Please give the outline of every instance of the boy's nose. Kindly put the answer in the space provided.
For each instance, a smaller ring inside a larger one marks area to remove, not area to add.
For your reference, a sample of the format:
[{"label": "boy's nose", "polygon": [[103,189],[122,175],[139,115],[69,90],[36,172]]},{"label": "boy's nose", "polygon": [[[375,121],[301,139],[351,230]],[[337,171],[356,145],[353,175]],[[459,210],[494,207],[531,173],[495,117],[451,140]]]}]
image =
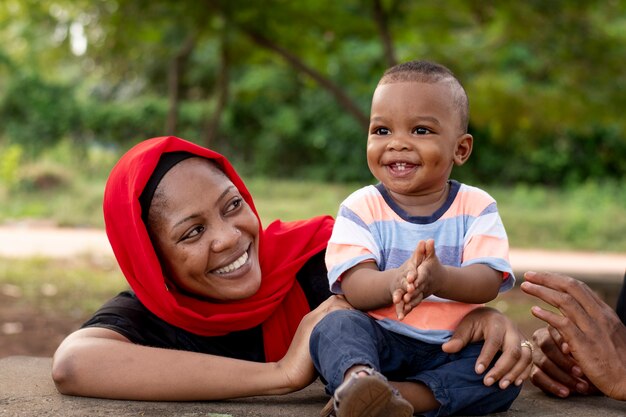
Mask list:
[{"label": "boy's nose", "polygon": [[405,135],[398,134],[394,134],[394,135],[389,141],[387,145],[387,149],[390,150],[400,151],[404,150],[408,150],[410,147],[410,142],[403,136]]}]

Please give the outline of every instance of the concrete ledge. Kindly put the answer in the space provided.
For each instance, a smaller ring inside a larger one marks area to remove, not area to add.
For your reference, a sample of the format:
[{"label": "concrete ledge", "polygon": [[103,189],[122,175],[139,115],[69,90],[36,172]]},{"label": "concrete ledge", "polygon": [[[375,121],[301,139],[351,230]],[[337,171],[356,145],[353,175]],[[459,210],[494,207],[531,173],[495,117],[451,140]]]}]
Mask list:
[{"label": "concrete ledge", "polygon": [[[51,358],[24,357],[16,356],[0,359],[0,417],[29,416],[161,416],[250,417],[270,416],[275,417],[316,417],[328,398],[325,394],[321,383],[317,382],[299,392],[284,396],[258,397],[237,400],[213,402],[187,402],[183,403],[104,400],[99,399],[64,396],[57,392],[50,378]],[[619,402],[603,397],[582,397],[563,400],[548,397],[529,384],[524,387],[520,396],[508,412],[496,414],[500,417],[543,417],[547,416],[584,417],[622,417],[626,415],[626,402]]]}]

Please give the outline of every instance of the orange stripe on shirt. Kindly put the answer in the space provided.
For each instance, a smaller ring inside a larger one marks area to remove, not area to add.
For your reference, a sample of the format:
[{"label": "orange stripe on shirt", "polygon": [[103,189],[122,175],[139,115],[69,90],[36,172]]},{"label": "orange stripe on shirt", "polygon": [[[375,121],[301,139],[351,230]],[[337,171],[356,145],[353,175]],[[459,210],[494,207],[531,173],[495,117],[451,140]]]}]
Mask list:
[{"label": "orange stripe on shirt", "polygon": [[[446,330],[453,331],[464,316],[474,309],[483,306],[478,304],[470,304],[455,302],[439,302],[423,301],[406,316],[401,322],[412,327],[423,330]],[[369,315],[377,319],[389,319],[398,321],[395,309],[395,304],[391,306],[367,312]]]},{"label": "orange stripe on shirt", "polygon": [[360,197],[360,198],[349,201],[348,205],[352,211],[358,213],[362,221],[369,225],[375,222],[388,221],[402,221],[401,217],[389,207],[382,196],[374,189],[374,191]]},{"label": "orange stripe on shirt", "polygon": [[469,216],[478,217],[486,207],[493,203],[495,200],[486,193],[479,190],[465,190],[462,188],[458,193],[456,198],[453,203],[446,212],[442,215],[441,219],[445,219],[460,216]]},{"label": "orange stripe on shirt", "polygon": [[331,250],[327,249],[326,256],[326,264],[328,269],[332,268],[332,266],[337,265],[343,262],[347,259],[353,259],[359,257],[363,255],[371,255],[371,252],[367,248],[360,246],[337,244],[330,243],[328,246]]},{"label": "orange stripe on shirt", "polygon": [[484,235],[477,235],[472,237],[470,241],[465,246],[463,250],[463,262],[476,258],[493,257],[501,258],[508,261],[508,241],[494,236]]}]

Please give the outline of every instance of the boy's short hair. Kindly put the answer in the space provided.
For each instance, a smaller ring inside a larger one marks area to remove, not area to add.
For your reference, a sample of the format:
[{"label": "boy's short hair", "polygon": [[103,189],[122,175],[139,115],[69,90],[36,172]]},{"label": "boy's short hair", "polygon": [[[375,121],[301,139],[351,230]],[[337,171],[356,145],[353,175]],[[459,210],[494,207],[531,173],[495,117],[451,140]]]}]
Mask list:
[{"label": "boy's short hair", "polygon": [[463,133],[467,133],[469,121],[469,99],[463,87],[460,82],[451,70],[444,66],[433,62],[422,60],[415,60],[393,66],[385,71],[378,84],[378,85],[402,82],[420,82],[427,83],[448,82],[453,94],[454,104],[458,111],[460,116],[460,126]]}]

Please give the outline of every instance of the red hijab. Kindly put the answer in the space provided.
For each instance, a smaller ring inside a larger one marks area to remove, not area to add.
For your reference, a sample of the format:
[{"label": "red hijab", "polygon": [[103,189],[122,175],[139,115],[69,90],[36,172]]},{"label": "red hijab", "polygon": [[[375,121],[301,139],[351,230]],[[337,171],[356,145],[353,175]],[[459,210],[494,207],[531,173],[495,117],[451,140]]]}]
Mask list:
[{"label": "red hijab", "polygon": [[171,136],[150,139],[140,143],[128,151],[113,168],[105,188],[103,208],[107,234],[117,260],[128,282],[141,302],[153,313],[168,323],[198,335],[207,336],[217,336],[262,325],[266,361],[276,361],[283,357],[303,316],[310,310],[305,296],[296,279],[296,274],[309,258],[326,248],[334,220],[329,216],[322,216],[303,221],[287,222],[275,221],[264,230],[260,226],[259,257],[262,275],[261,285],[257,293],[247,299],[225,303],[216,303],[191,297],[166,287],[162,269],[143,222],[139,197],[163,153],[183,151],[215,161],[229,178],[258,217],[252,198],[241,179],[226,158],[217,153],[176,137]]}]

